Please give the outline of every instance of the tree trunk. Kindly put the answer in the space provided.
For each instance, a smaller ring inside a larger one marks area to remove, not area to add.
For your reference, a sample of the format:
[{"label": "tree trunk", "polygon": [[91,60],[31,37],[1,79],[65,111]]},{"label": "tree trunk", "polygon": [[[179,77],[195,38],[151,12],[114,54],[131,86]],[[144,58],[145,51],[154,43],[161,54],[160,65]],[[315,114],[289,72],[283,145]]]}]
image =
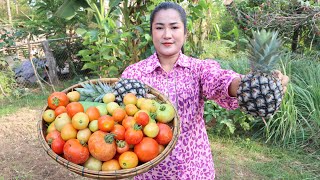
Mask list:
[{"label": "tree trunk", "polygon": [[19,13],[18,0],[13,1],[15,2],[16,14],[17,16]]},{"label": "tree trunk", "polygon": [[299,26],[296,30],[295,28],[292,38],[291,48],[292,52],[296,52],[298,45],[300,31],[300,27]]},{"label": "tree trunk", "polygon": [[7,12],[10,25],[11,23],[12,25],[12,18],[10,6],[10,1],[8,0],[6,0],[7,8]]},{"label": "tree trunk", "polygon": [[47,62],[48,68],[48,72],[49,80],[50,78],[52,84],[58,84],[59,82],[59,81],[56,69],[56,61],[49,47],[49,45],[48,41],[43,41],[42,44],[46,59],[48,63]]}]

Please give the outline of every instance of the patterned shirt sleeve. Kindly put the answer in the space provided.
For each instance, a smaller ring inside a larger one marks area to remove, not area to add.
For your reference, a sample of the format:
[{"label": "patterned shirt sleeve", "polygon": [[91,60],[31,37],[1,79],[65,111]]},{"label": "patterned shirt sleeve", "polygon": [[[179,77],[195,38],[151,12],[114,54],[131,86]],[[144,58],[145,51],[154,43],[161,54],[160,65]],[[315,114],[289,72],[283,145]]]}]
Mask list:
[{"label": "patterned shirt sleeve", "polygon": [[208,99],[209,99],[213,100],[222,107],[227,109],[230,110],[238,108],[238,103],[237,98],[233,97],[230,97],[228,91],[229,86],[234,78],[239,77],[240,75],[231,70],[227,70],[221,69],[221,68],[218,62],[211,60],[204,60],[199,64],[200,72],[200,83],[202,88],[202,92],[204,96]]}]

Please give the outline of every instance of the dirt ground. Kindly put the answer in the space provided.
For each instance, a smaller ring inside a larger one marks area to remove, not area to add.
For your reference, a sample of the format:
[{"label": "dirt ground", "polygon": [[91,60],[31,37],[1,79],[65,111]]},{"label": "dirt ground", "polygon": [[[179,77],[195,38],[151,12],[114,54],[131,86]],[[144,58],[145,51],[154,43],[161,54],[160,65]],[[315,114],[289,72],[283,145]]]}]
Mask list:
[{"label": "dirt ground", "polygon": [[17,113],[0,118],[0,180],[5,179],[56,179],[87,179],[76,174],[68,170],[56,162],[48,155],[46,153],[40,143],[37,132],[37,123],[40,117],[41,109],[31,109],[23,108]]}]

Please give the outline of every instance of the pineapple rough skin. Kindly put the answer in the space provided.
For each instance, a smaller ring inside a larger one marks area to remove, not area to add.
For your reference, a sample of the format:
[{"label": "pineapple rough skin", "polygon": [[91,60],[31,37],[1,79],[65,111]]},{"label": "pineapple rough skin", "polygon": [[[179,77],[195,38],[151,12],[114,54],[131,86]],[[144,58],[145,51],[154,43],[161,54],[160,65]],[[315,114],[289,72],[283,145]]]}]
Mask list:
[{"label": "pineapple rough skin", "polygon": [[272,116],[279,108],[281,104],[283,93],[283,89],[280,81],[276,78],[271,75],[262,73],[255,74],[250,74],[242,78],[239,88],[237,92],[238,102],[241,110],[250,114],[254,116],[266,117],[268,118]]}]

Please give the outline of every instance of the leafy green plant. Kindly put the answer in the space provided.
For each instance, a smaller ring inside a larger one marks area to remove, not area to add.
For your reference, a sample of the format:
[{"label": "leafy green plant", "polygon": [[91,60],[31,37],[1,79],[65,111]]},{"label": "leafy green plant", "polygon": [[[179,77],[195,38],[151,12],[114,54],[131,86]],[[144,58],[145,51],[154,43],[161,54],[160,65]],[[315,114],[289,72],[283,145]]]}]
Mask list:
[{"label": "leafy green plant", "polygon": [[251,129],[250,124],[250,123],[255,119],[245,114],[239,110],[233,110],[229,111],[221,107],[212,101],[210,100],[209,100],[205,102],[204,114],[204,118],[207,124],[211,121],[216,121],[214,128],[213,126],[213,131],[219,134],[226,134],[228,135],[235,134],[236,130],[240,133],[240,130],[247,131]]},{"label": "leafy green plant", "polygon": [[7,68],[5,69],[0,69],[0,99],[2,99],[7,96],[10,96],[14,91],[16,85],[14,76],[14,72]]},{"label": "leafy green plant", "polygon": [[[73,1],[69,0],[64,3],[57,12],[59,16],[71,19],[78,13],[75,11],[81,7],[85,9],[88,14],[93,14],[95,25],[90,28],[78,28],[76,33],[83,37],[85,49],[79,51],[79,55],[83,57],[81,60],[85,63],[82,69],[90,69],[95,74],[102,76],[112,77],[117,76],[130,64],[139,61],[141,58],[146,57],[152,53],[150,50],[151,38],[149,34],[147,33],[148,25],[145,12],[148,7],[145,3],[138,1],[133,3],[127,0],[125,1],[108,1],[108,10],[104,9],[105,1],[103,0],[98,2],[89,0]],[[123,16],[121,24],[117,24],[121,14]],[[121,7],[119,3],[123,3]]]}]

